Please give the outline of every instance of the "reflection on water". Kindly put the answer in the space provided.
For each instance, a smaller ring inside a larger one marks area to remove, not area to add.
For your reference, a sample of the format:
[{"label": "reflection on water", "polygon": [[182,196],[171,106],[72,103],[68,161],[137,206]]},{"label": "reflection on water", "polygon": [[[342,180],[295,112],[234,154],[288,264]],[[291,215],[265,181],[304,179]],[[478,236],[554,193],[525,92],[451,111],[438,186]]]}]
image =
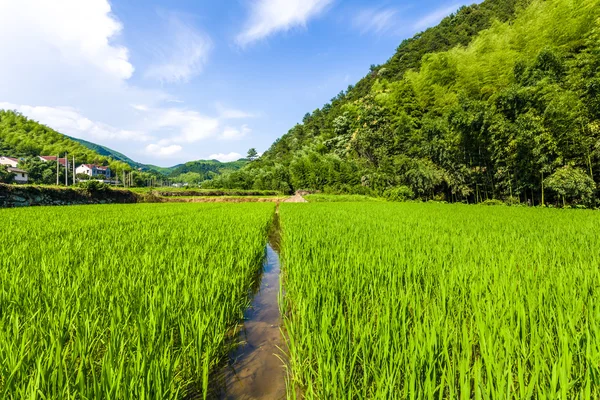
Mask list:
[{"label": "reflection on water", "polygon": [[284,344],[280,330],[281,319],[278,306],[279,282],[280,269],[279,256],[269,244],[259,291],[255,296],[251,306],[245,314],[244,328],[240,333],[240,347],[231,356],[230,364],[225,372],[225,387],[220,399],[271,399],[276,400],[285,398],[285,372],[282,360]]}]

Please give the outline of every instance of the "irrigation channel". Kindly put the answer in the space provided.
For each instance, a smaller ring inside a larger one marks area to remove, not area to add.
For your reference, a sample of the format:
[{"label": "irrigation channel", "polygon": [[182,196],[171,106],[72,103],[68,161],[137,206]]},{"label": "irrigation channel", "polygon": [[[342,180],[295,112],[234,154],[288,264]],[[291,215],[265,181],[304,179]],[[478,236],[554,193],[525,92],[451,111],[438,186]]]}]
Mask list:
[{"label": "irrigation channel", "polygon": [[255,295],[251,305],[244,315],[244,327],[240,330],[238,340],[241,344],[230,356],[230,361],[224,372],[224,380],[219,399],[224,400],[245,400],[266,399],[273,400],[284,399],[286,395],[286,376],[285,363],[287,347],[280,328],[282,322],[278,304],[280,289],[279,232],[279,215],[277,210],[266,250],[266,257],[263,267],[259,290]]}]

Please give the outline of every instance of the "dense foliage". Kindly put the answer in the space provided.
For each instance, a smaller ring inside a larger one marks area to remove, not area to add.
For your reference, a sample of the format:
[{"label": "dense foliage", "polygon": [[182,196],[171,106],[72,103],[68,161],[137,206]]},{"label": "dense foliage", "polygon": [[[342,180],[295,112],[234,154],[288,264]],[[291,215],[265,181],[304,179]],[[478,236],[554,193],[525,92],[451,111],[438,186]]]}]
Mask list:
[{"label": "dense foliage", "polygon": [[[211,373],[218,371],[232,344],[228,339],[249,304],[248,294],[262,265],[268,230],[274,211],[274,204],[199,205],[181,204],[35,208],[0,210],[3,228],[0,232],[0,399],[161,399],[206,398]],[[102,188],[88,186],[88,191]]]},{"label": "dense foliage", "polygon": [[0,165],[0,183],[12,183],[14,178],[14,174],[8,171],[8,167],[5,165]]},{"label": "dense foliage", "polygon": [[[306,115],[303,122],[277,141],[261,158],[239,172],[216,180],[212,186],[286,190],[317,189],[331,192],[372,193],[380,195],[393,188],[405,186],[418,198],[477,202],[497,198],[534,203],[567,201],[590,204],[597,195],[600,165],[600,0],[533,0],[529,2],[487,0],[481,4],[463,8],[456,14],[445,19],[440,25],[404,42],[389,62],[376,68],[354,88],[342,93],[322,108]],[[579,188],[565,196],[559,187],[566,180]]]},{"label": "dense foliage", "polygon": [[67,153],[70,159],[74,156],[77,163],[90,163],[100,165],[110,166],[112,171],[130,171],[131,167],[127,164],[99,154],[66,136],[50,128],[35,121],[31,120],[16,112],[8,110],[0,110],[0,155],[21,158],[34,158],[41,155],[48,156],[58,156],[63,157]]},{"label": "dense foliage", "polygon": [[280,211],[282,231],[282,262],[286,293],[281,302],[290,355],[289,398],[300,392],[308,399],[600,399],[600,286],[600,236],[596,233],[600,218],[594,211],[452,205],[383,202],[366,204],[352,203],[282,204]]},{"label": "dense foliage", "polygon": [[239,170],[249,162],[244,159],[239,159],[241,160],[230,162],[225,162],[225,163],[215,160],[201,160],[189,162],[169,169],[167,176],[175,182],[198,184],[204,181],[213,179],[225,173],[233,172]]}]

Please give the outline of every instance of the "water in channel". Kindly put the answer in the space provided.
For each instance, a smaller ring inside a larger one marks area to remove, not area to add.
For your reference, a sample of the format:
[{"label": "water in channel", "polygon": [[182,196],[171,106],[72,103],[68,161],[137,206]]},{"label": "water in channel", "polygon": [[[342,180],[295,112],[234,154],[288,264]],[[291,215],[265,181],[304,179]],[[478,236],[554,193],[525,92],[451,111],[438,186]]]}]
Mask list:
[{"label": "water in channel", "polygon": [[[259,290],[253,299],[251,307],[245,313],[244,327],[240,332],[240,346],[231,356],[230,363],[225,372],[225,386],[219,398],[223,400],[245,400],[266,399],[273,400],[284,399],[286,394],[284,362],[282,360],[285,348],[285,343],[280,332],[281,318],[278,305],[278,299],[280,283],[280,264],[278,254],[270,244],[266,248],[267,253]],[[271,240],[274,247],[278,246]]]}]

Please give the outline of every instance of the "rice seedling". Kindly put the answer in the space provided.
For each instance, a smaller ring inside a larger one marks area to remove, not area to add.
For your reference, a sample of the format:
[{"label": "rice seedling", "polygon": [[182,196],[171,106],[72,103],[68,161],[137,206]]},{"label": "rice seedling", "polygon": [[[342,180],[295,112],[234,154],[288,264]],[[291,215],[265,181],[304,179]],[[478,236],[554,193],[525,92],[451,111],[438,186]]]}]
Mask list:
[{"label": "rice seedling", "polygon": [[283,280],[286,294],[280,300],[289,342],[291,374],[287,397],[296,398],[298,393],[309,399],[600,399],[600,214],[590,211],[424,204],[337,204],[285,204],[281,206]]},{"label": "rice seedling", "polygon": [[268,231],[276,207],[272,204],[162,204],[37,208],[0,211],[0,396],[4,399],[145,399],[206,398],[212,377],[229,350],[228,339],[249,303],[248,293],[261,267]]}]

